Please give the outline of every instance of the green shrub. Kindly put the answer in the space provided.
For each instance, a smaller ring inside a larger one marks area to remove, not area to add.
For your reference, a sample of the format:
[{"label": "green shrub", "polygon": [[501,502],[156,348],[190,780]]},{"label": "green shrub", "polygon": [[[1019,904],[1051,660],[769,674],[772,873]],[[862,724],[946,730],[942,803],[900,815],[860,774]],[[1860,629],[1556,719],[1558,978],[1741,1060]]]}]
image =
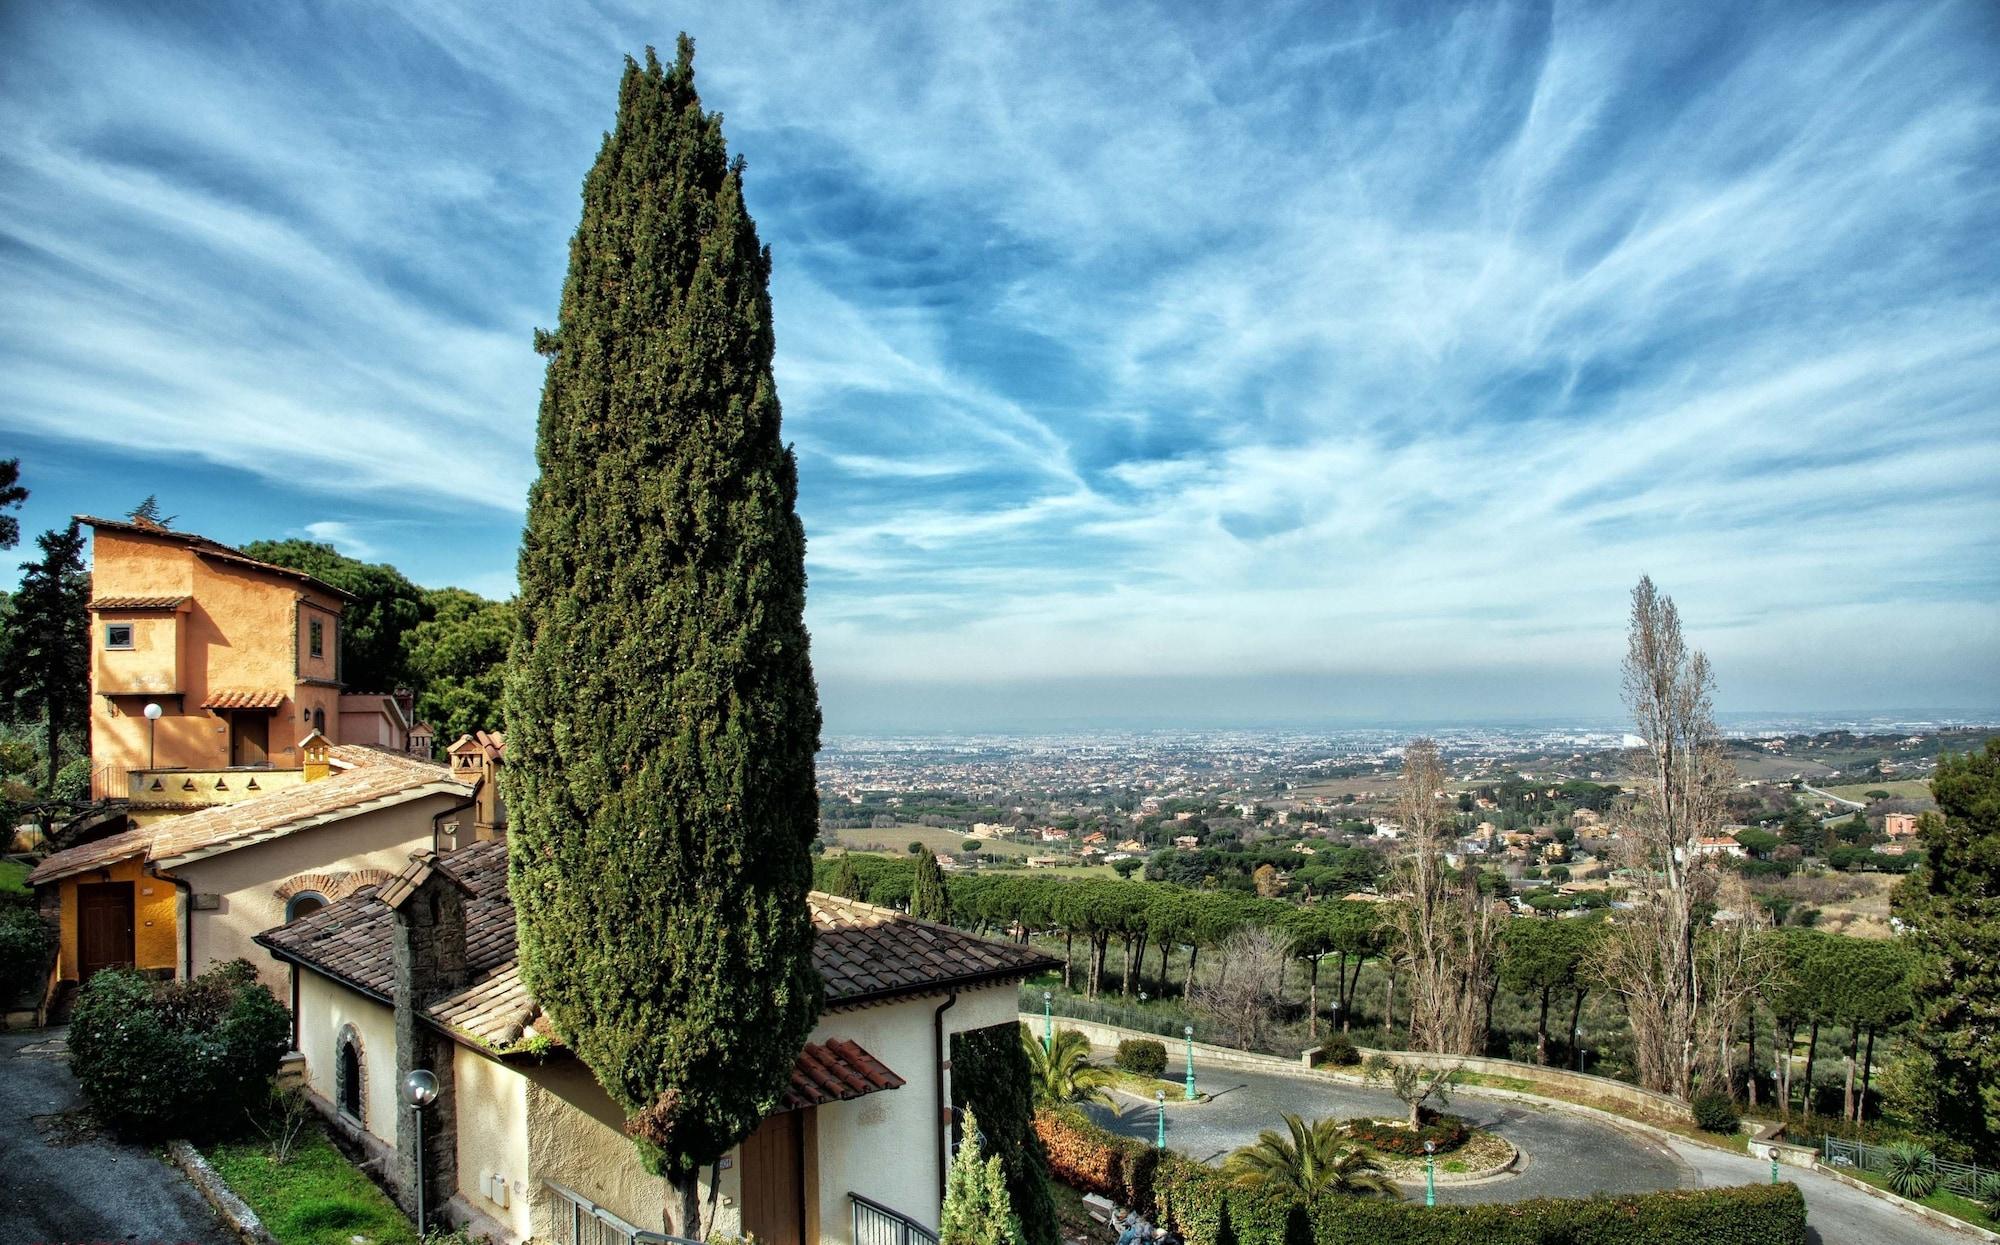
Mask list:
[{"label": "green shrub", "polygon": [[1432,1142],[1440,1154],[1462,1146],[1469,1133],[1469,1128],[1465,1121],[1457,1116],[1441,1114],[1433,1117],[1416,1131],[1400,1124],[1366,1119],[1351,1121],[1347,1131],[1352,1140],[1383,1153],[1404,1156],[1424,1156],[1426,1142]]},{"label": "green shrub", "polygon": [[71,760],[58,769],[51,792],[51,798],[56,800],[78,802],[90,799],[90,787],[91,764],[89,756],[79,756]]},{"label": "green shrub", "polygon": [[1122,1040],[1118,1045],[1115,1060],[1116,1066],[1135,1075],[1152,1078],[1159,1078],[1164,1074],[1167,1064],[1167,1053],[1163,1043],[1153,1039],[1134,1038]]},{"label": "green shrub", "polygon": [[55,931],[31,905],[0,901],[0,1004],[9,1004],[36,984],[45,980],[49,966],[49,958],[56,941]]},{"label": "green shrub", "polygon": [[1920,1201],[1927,1197],[1935,1190],[1939,1177],[1932,1152],[1922,1145],[1911,1142],[1897,1142],[1885,1147],[1887,1168],[1884,1175],[1892,1191],[1908,1199]]},{"label": "green shrub", "polygon": [[1693,1119],[1698,1128],[1712,1133],[1723,1134],[1733,1134],[1738,1131],[1741,1120],[1735,1105],[1727,1095],[1716,1093],[1704,1093],[1696,1096],[1692,1103]]},{"label": "green shrub", "polygon": [[1355,1066],[1361,1062],[1361,1055],[1356,1045],[1346,1033],[1336,1031],[1329,1034],[1321,1045],[1324,1063],[1344,1067]]},{"label": "green shrub", "polygon": [[72,1070],[100,1120],[121,1134],[143,1138],[221,1135],[243,1128],[268,1102],[269,1082],[290,1042],[289,1014],[260,982],[247,960],[219,965],[189,982],[159,983],[130,970],[114,969],[96,973],[78,994],[69,1037]]}]

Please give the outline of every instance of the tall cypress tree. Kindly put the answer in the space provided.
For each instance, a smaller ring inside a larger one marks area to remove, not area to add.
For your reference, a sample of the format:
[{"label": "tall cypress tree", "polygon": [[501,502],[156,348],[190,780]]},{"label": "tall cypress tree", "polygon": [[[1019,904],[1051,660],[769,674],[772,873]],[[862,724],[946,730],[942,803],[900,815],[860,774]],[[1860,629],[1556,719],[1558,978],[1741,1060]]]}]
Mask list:
[{"label": "tall cypress tree", "polygon": [[910,908],[910,914],[920,919],[940,923],[948,923],[951,915],[949,894],[946,880],[934,854],[927,850],[916,857]]},{"label": "tall cypress tree", "polygon": [[536,335],[548,363],[539,421],[538,462],[519,564],[521,620],[504,692],[509,742],[510,888],[518,909],[524,977],[559,1032],[628,1114],[628,1129],[648,1163],[682,1193],[681,1235],[700,1237],[696,1174],[750,1132],[776,1103],[822,1002],[807,900],[817,813],[814,766],[821,722],[804,627],[804,534],[795,512],[796,462],[781,439],[768,286],[770,259],[742,202],[743,163],[728,158],[719,116],[703,110],[694,85],[691,41],[682,36],[674,66],[626,62],[616,123],[587,178],[556,330]]}]

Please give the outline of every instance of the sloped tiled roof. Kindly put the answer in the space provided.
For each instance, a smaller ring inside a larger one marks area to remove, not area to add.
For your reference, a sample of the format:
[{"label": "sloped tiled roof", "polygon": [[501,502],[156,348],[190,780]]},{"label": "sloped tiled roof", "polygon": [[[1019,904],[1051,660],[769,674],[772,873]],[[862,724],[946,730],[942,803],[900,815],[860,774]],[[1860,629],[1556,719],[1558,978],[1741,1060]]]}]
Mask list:
[{"label": "sloped tiled roof", "polygon": [[30,881],[37,884],[91,870],[138,854],[162,868],[279,837],[350,814],[436,792],[469,797],[470,787],[454,779],[446,768],[400,753],[363,745],[338,745],[329,750],[336,769],[325,779],[297,784],[239,803],[217,805],[50,855],[32,872]]},{"label": "sloped tiled roof", "polygon": [[476,748],[491,756],[505,758],[505,732],[477,730],[469,734],[462,735],[447,748],[447,752],[457,752],[469,747]]},{"label": "sloped tiled roof", "polygon": [[179,531],[149,521],[118,520],[79,514],[74,519],[95,529],[104,529],[159,538],[186,546],[196,555],[243,566],[304,583],[323,593],[345,602],[356,599],[352,594],[304,572],[254,559],[234,548],[196,534]]},{"label": "sloped tiled roof", "polygon": [[815,963],[826,980],[828,1003],[850,1005],[984,979],[1027,975],[1058,962],[1026,946],[982,938],[948,926],[919,921],[898,911],[815,891],[810,896],[816,930]]},{"label": "sloped tiled roof", "polygon": [[287,694],[282,690],[211,690],[200,706],[205,709],[250,711],[261,710],[275,710],[281,707]]},{"label": "sloped tiled roof", "polygon": [[[991,941],[952,928],[919,921],[895,911],[815,892],[809,896],[816,936],[812,958],[824,981],[828,1011],[1028,975],[1059,962],[1029,948]],[[519,1041],[539,1011],[518,971],[514,910],[506,888],[506,849],[503,841],[488,841],[434,859],[470,892],[466,910],[470,986],[428,1004],[427,1013],[441,1026],[468,1042],[501,1052]],[[369,888],[256,938],[281,959],[299,963],[386,1000],[393,998],[393,916],[382,895]]]},{"label": "sloped tiled roof", "polygon": [[907,1082],[854,1041],[843,1039],[831,1039],[824,1043],[806,1045],[795,1062],[787,1092],[781,1101],[780,1110],[792,1110],[852,1099],[883,1090],[899,1088]]},{"label": "sloped tiled roof", "polygon": [[177,609],[191,598],[184,596],[113,596],[96,598],[89,602],[88,609],[92,611],[151,610],[170,610]]}]

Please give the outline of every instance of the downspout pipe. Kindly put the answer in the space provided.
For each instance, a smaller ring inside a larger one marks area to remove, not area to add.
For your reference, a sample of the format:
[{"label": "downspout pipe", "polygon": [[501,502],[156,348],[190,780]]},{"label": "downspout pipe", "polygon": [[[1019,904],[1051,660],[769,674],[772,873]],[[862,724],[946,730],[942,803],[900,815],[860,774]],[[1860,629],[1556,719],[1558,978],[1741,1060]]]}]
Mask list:
[{"label": "downspout pipe", "polygon": [[940,1165],[937,1180],[940,1209],[946,1196],[950,1157],[951,1122],[948,1082],[950,1067],[944,1024],[944,1014],[958,1002],[959,992],[954,986],[945,1002],[934,1011],[934,1039],[938,1112]]}]

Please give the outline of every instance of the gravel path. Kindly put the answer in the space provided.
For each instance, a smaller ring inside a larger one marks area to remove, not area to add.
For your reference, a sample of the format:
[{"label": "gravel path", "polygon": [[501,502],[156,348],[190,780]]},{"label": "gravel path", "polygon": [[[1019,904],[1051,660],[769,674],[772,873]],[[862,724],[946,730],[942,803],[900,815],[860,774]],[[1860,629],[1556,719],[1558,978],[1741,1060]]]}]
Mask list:
[{"label": "gravel path", "polygon": [[[1470,1089],[1455,1093],[1449,1110],[1512,1141],[1525,1155],[1515,1174],[1466,1186],[1438,1186],[1440,1204],[1515,1201],[1538,1196],[1580,1197],[1598,1193],[1635,1193],[1669,1188],[1738,1185],[1769,1180],[1769,1163],[1677,1140],[1669,1141],[1552,1107],[1482,1096]],[[1196,1063],[1198,1087],[1215,1095],[1213,1102],[1167,1108],[1168,1146],[1205,1162],[1219,1164],[1230,1151],[1253,1142],[1262,1129],[1283,1127],[1279,1116],[1288,1110],[1307,1117],[1400,1116],[1403,1107],[1388,1093],[1308,1072],[1263,1071]],[[1798,1185],[1807,1197],[1810,1239],[1830,1245],[1934,1245],[1938,1241],[1971,1240],[1813,1172],[1785,1167],[1781,1178]],[[1121,1096],[1116,1110],[1087,1107],[1093,1118],[1113,1131],[1149,1141],[1156,1135],[1157,1107]],[[1420,1183],[1405,1190],[1420,1198]]]}]

